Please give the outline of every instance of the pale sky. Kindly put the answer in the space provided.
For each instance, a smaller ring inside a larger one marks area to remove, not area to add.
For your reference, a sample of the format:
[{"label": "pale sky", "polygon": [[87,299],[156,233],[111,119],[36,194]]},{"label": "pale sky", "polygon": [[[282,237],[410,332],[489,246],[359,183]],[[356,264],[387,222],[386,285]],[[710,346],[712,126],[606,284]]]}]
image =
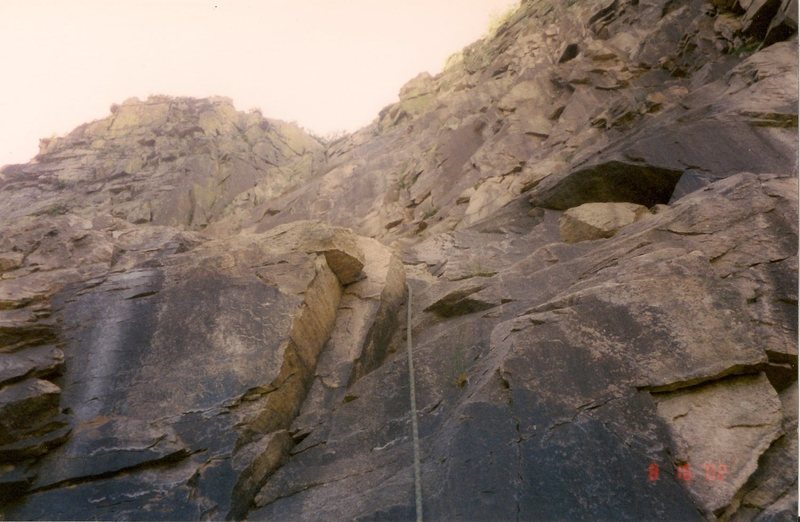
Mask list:
[{"label": "pale sky", "polygon": [[108,116],[110,105],[134,96],[144,99],[151,94],[203,97],[217,95],[230,97],[239,111],[260,108],[265,116],[293,121],[319,134],[360,128],[374,119],[380,109],[396,100],[401,85],[422,71],[439,72],[448,56],[485,34],[491,18],[519,3],[514,0],[0,0],[0,165],[27,162],[38,152],[38,138],[65,134],[82,123]]}]

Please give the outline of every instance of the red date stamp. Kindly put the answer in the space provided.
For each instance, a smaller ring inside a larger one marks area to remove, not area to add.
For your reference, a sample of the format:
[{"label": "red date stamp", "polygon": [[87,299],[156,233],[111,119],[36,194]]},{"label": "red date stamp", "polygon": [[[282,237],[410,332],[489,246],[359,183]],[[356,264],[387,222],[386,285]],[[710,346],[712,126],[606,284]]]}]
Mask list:
[{"label": "red date stamp", "polygon": [[[729,470],[727,465],[723,463],[702,463],[702,474],[697,475],[708,481],[723,481],[727,475]],[[695,470],[693,470],[689,463],[684,463],[676,466],[676,478],[681,481],[685,482],[689,482],[695,479]],[[648,481],[652,483],[658,481],[660,476],[660,470],[657,463],[651,462],[647,469],[647,473]]]}]

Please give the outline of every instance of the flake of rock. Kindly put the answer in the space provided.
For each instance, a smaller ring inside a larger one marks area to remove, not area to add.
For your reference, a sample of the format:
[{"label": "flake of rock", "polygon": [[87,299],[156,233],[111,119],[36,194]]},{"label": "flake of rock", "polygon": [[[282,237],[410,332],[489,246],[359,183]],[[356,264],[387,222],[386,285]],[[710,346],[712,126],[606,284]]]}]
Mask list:
[{"label": "flake of rock", "polygon": [[659,414],[670,427],[676,450],[676,465],[687,467],[694,480],[687,479],[687,488],[709,514],[718,513],[729,505],[734,496],[758,467],[758,459],[783,432],[781,426],[782,412],[780,400],[764,375],[742,377],[656,397]]},{"label": "flake of rock", "polygon": [[60,349],[50,345],[26,348],[12,353],[6,354],[0,359],[0,385],[26,377],[45,377],[60,373],[63,368],[64,354]]},{"label": "flake of rock", "polygon": [[781,393],[780,397],[783,408],[784,418],[783,425],[785,433],[764,453],[760,460],[758,469],[738,493],[734,501],[725,512],[726,517],[735,512],[734,517],[745,518],[756,516],[761,512],[768,516],[790,518],[794,516],[791,506],[797,503],[796,477],[793,471],[797,468],[798,452],[797,438],[792,435],[797,429],[797,382]]},{"label": "flake of rock", "polygon": [[61,389],[51,382],[39,379],[32,378],[23,381],[6,385],[0,389],[0,444],[6,444],[15,442],[32,434],[45,423],[60,413],[58,409]]},{"label": "flake of rock", "polygon": [[0,445],[0,462],[24,462],[44,455],[67,441],[72,430],[68,423],[68,418],[65,416],[53,418],[37,429],[35,433],[12,443]]},{"label": "flake of rock", "polygon": [[185,447],[171,428],[159,429],[146,422],[124,417],[99,416],[75,426],[75,436],[71,437],[67,442],[47,457],[48,475],[36,477],[35,488],[50,487],[61,483],[112,474],[123,470],[161,461],[179,460],[189,455]]},{"label": "flake of rock", "polygon": [[472,280],[458,285],[454,288],[448,288],[449,284],[436,295],[425,300],[433,302],[425,307],[424,311],[434,313],[442,317],[452,317],[486,310],[501,304],[501,300],[491,293],[481,292],[488,286],[484,283],[477,283]]},{"label": "flake of rock", "polygon": [[561,238],[565,241],[571,243],[587,240],[601,239],[611,237],[624,227],[639,220],[649,214],[647,207],[630,203],[588,203],[566,210],[561,218],[559,228]]}]

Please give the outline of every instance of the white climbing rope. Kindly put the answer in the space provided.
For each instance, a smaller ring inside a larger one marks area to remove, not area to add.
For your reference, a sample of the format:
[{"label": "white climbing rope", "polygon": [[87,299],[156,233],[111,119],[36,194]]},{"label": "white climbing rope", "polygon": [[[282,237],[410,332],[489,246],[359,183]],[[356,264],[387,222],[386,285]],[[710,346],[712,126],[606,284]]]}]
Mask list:
[{"label": "white climbing rope", "polygon": [[411,321],[412,299],[412,290],[410,284],[406,283],[408,291],[407,316],[407,354],[408,358],[410,399],[411,409],[412,431],[414,458],[415,502],[416,502],[416,518],[417,522],[422,522],[423,518],[422,505],[421,474],[420,451],[418,429],[418,420],[416,402],[415,383],[413,359],[412,348],[412,328]]}]

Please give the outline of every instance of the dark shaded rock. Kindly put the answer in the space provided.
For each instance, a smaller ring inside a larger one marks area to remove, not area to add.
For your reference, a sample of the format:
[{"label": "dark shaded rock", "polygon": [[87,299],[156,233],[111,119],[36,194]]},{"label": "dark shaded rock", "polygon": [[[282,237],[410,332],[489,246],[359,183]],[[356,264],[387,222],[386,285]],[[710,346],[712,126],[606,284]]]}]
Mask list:
[{"label": "dark shaded rock", "polygon": [[36,434],[31,435],[17,441],[0,446],[0,462],[14,462],[23,461],[32,457],[39,457],[64,443],[70,434],[72,429],[68,424],[69,420],[67,416],[56,416],[38,428]]},{"label": "dark shaded rock", "polygon": [[797,0],[782,0],[781,5],[768,27],[764,42],[767,45],[790,38],[798,30],[798,4]]},{"label": "dark shaded rock", "polygon": [[536,206],[563,210],[586,203],[597,202],[626,202],[635,203],[649,207],[659,203],[668,202],[681,175],[681,171],[664,169],[647,165],[617,161],[612,161],[579,168],[563,175],[553,175],[541,182],[532,192],[531,203]]},{"label": "dark shaded rock", "polygon": [[56,416],[59,412],[58,408],[61,389],[53,383],[38,379],[32,378],[0,388],[0,444],[12,443],[31,434],[44,423]]},{"label": "dark shaded rock", "polygon": [[757,38],[762,39],[766,36],[768,30],[772,24],[773,20],[782,8],[783,0],[752,0],[743,17],[744,29]]},{"label": "dark shaded rock", "polygon": [[577,57],[580,51],[579,45],[575,43],[572,43],[566,46],[557,63],[565,63]]},{"label": "dark shaded rock", "polygon": [[24,465],[18,465],[4,464],[0,466],[0,505],[2,505],[22,497],[28,489],[34,477]]},{"label": "dark shaded rock", "polygon": [[[599,421],[589,421],[570,425],[559,431],[557,436],[542,447],[530,440],[520,449],[530,461],[522,482],[531,486],[524,491],[520,500],[520,516],[532,519],[552,519],[561,517],[598,519],[619,518],[620,514],[641,513],[650,520],[701,520],[700,516],[686,499],[679,483],[667,475],[660,479],[658,488],[648,480],[646,470],[654,463],[645,456],[631,451]],[[606,484],[625,484],[628,492],[636,492],[628,496],[615,489],[599,489],[596,497],[590,493],[578,493],[574,486],[582,473],[602,477],[600,482]],[[630,520],[638,519],[638,515],[632,515]],[[643,470],[632,474],[630,470]]]},{"label": "dark shaded rock", "polygon": [[704,187],[718,179],[706,173],[694,170],[688,170],[683,173],[676,185],[671,197],[668,203],[673,203],[683,197]]},{"label": "dark shaded rock", "polygon": [[776,391],[780,392],[792,385],[796,382],[797,374],[797,366],[787,363],[770,363],[765,367],[764,371],[771,384]]},{"label": "dark shaded rock", "polygon": [[172,429],[155,429],[145,422],[130,418],[99,416],[86,422],[77,423],[73,437],[68,442],[48,457],[46,462],[48,473],[37,478],[34,484],[35,489],[50,489],[56,486],[79,482],[116,474],[123,471],[184,459],[189,453]]},{"label": "dark shaded rock", "polygon": [[[208,514],[203,503],[190,496],[190,491],[184,487],[167,487],[157,490],[153,489],[152,475],[142,475],[133,473],[110,478],[99,478],[93,481],[73,484],[69,487],[38,491],[28,494],[23,504],[17,499],[3,508],[4,515],[11,519],[26,520],[42,519],[59,520],[71,520],[87,518],[86,514],[98,518],[108,520],[140,519],[157,520],[197,520]],[[174,470],[165,469],[170,479],[175,481],[189,478],[179,464]]]},{"label": "dark shaded rock", "polygon": [[485,284],[471,282],[468,284],[460,285],[454,289],[445,292],[444,295],[436,296],[433,303],[424,308],[424,312],[432,312],[443,317],[450,317],[473,313],[489,309],[500,304],[499,300],[490,297],[486,295],[481,295],[480,291],[487,287]]}]

